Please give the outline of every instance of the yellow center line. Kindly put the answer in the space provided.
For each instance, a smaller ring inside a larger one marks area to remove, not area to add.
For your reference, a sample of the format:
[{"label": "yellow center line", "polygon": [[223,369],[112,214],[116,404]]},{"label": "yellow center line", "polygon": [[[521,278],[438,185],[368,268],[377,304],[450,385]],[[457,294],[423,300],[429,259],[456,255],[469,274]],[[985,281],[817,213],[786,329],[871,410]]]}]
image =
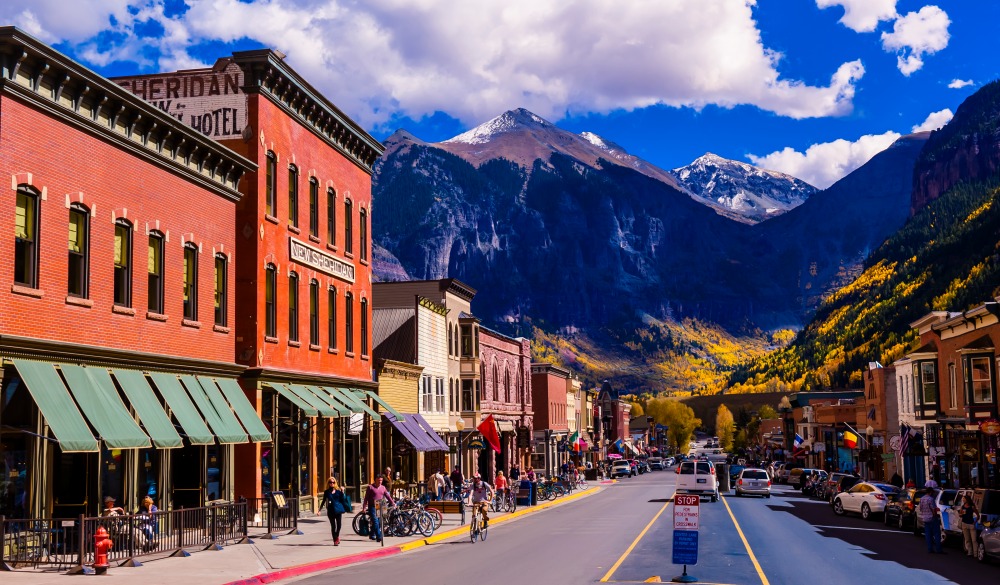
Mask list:
[{"label": "yellow center line", "polygon": [[610,569],[600,580],[600,582],[608,582],[613,574],[621,565],[660,516],[667,508],[670,504],[672,500],[668,500],[664,505],[640,533],[623,554]]},{"label": "yellow center line", "polygon": [[745,536],[724,496],[721,499],[727,510],[745,547],[754,566],[760,578],[763,585],[769,585],[769,581],[764,573]]}]

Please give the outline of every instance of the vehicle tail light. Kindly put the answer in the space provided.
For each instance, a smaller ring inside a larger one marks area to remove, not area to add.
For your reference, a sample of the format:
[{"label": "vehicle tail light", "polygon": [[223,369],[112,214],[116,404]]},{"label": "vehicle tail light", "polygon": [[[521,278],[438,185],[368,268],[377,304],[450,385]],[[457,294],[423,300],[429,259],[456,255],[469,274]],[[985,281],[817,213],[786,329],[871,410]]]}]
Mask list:
[{"label": "vehicle tail light", "polygon": [[737,483],[738,485],[742,485],[743,482],[742,479],[739,479]]},{"label": "vehicle tail light", "polygon": [[877,494],[873,494],[876,499],[879,500],[884,500],[886,499],[884,494],[876,493]]},{"label": "vehicle tail light", "polygon": [[771,487],[772,483],[769,479],[767,482],[767,486],[770,487]]}]

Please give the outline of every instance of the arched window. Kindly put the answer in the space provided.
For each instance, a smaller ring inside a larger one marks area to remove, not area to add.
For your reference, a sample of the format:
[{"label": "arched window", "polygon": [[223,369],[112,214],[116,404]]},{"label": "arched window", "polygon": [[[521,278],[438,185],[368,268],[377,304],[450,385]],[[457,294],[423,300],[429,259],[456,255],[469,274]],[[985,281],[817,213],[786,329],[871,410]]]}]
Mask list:
[{"label": "arched window", "polygon": [[506,403],[511,403],[511,396],[510,375],[509,371],[505,367],[504,376],[505,398]]},{"label": "arched window", "polygon": [[368,301],[366,298],[362,298],[360,302],[360,323],[361,345],[361,354],[364,356],[368,355],[368,348],[369,344],[368,335]]},{"label": "arched window", "polygon": [[359,233],[360,255],[360,260],[364,261],[368,261],[368,244],[367,240],[368,234],[368,214],[367,209],[361,208],[359,212]]},{"label": "arched window", "polygon": [[68,236],[68,295],[88,299],[89,293],[89,211],[85,206],[74,204],[69,209]]},{"label": "arched window", "polygon": [[114,262],[114,280],[113,301],[115,305],[123,307],[132,307],[132,225],[126,219],[117,219],[115,223]]},{"label": "arched window", "polygon": [[492,374],[493,381],[492,388],[493,392],[492,392],[494,400],[500,401],[502,397],[500,390],[500,378],[496,364],[494,364]]},{"label": "arched window", "polygon": [[318,200],[319,194],[319,181],[313,176],[309,182],[309,234],[314,237],[318,238],[319,222],[319,210],[318,208],[319,204]]},{"label": "arched window", "polygon": [[289,341],[299,341],[298,318],[298,276],[296,272],[291,272],[289,276],[289,288],[288,292],[289,310],[288,337]]},{"label": "arched window", "polygon": [[156,314],[164,314],[164,282],[163,278],[164,258],[164,235],[156,230],[149,233],[148,246],[147,284],[148,296],[147,308],[148,312]]},{"label": "arched window", "polygon": [[449,325],[448,328],[447,343],[448,341],[448,351],[449,357],[453,356],[454,354],[453,350],[454,334],[452,326]]},{"label": "arched window", "polygon": [[310,344],[314,346],[319,346],[319,316],[318,312],[319,296],[319,284],[317,280],[313,279],[310,283],[309,310],[310,332]]},{"label": "arched window", "polygon": [[267,264],[265,272],[265,336],[270,337],[277,337],[277,316],[276,303],[277,267],[273,264]]},{"label": "arched window", "polygon": [[193,243],[187,243],[184,247],[183,293],[183,311],[184,319],[191,321],[197,321],[198,317],[197,307],[198,257],[198,247]]},{"label": "arched window", "polygon": [[334,351],[337,347],[336,314],[337,316],[337,289],[331,285],[328,290],[328,348]]},{"label": "arched window", "polygon": [[354,353],[354,332],[353,328],[354,324],[353,305],[353,297],[352,293],[348,292],[345,295],[345,353]]},{"label": "arched window", "polygon": [[288,172],[288,197],[289,217],[288,221],[290,226],[298,228],[298,168],[294,165],[289,165]]},{"label": "arched window", "polygon": [[40,198],[37,192],[29,186],[21,185],[17,189],[15,217],[15,239],[14,282],[31,288],[38,288],[38,254],[39,202]]},{"label": "arched window", "polygon": [[266,157],[265,198],[265,213],[276,218],[276,195],[277,187],[276,169],[277,157],[273,151],[268,151]]},{"label": "arched window", "polygon": [[214,311],[215,325],[222,327],[227,327],[228,299],[228,259],[225,254],[217,253],[214,258],[215,270],[214,303]]},{"label": "arched window", "polygon": [[346,199],[344,205],[344,232],[345,236],[344,249],[345,254],[353,254],[353,219],[352,202],[350,199]]}]

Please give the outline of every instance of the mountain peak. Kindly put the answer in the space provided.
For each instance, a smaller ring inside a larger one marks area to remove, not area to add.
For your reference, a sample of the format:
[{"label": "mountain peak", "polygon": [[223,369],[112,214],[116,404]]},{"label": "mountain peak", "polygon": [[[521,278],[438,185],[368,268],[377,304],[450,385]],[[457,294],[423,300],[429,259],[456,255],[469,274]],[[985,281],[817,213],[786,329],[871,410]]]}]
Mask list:
[{"label": "mountain peak", "polygon": [[497,136],[521,129],[555,128],[554,125],[533,113],[523,108],[518,108],[506,112],[466,132],[444,141],[446,143],[484,144],[489,142]]}]

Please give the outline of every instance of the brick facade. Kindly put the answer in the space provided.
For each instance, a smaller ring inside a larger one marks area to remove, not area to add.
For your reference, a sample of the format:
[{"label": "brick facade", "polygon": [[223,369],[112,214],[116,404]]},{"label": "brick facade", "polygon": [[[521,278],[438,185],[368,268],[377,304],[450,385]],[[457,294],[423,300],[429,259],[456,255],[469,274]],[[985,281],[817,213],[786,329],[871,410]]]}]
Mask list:
[{"label": "brick facade", "polygon": [[523,469],[528,463],[529,449],[523,445],[518,447],[518,435],[530,436],[534,429],[534,415],[532,403],[532,384],[530,354],[530,342],[523,338],[511,338],[480,326],[479,337],[482,389],[481,409],[483,418],[492,414],[501,427],[501,452],[491,463],[488,476],[493,477],[498,469],[508,473],[512,463],[517,462]]}]

